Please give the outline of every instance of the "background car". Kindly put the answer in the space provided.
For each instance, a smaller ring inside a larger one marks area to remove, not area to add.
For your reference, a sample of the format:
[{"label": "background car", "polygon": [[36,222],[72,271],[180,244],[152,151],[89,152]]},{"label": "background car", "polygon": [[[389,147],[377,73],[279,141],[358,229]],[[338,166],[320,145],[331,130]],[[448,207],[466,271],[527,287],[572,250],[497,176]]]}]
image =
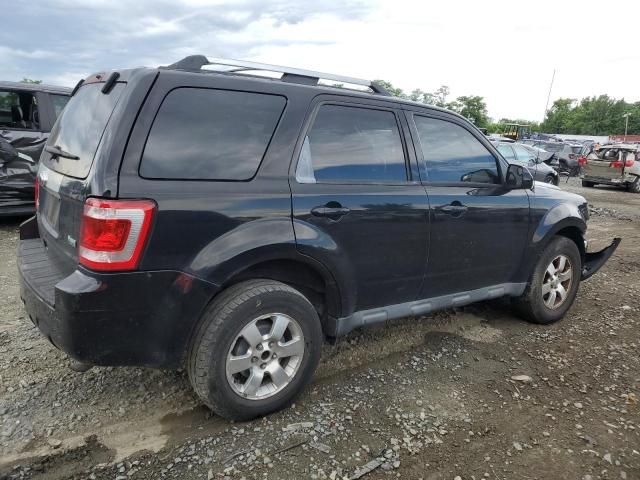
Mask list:
[{"label": "background car", "polygon": [[535,147],[544,149],[546,151],[554,153],[557,156],[560,170],[568,173],[573,176],[578,175],[580,171],[579,157],[583,154],[584,145],[559,142],[539,141],[532,144]]},{"label": "background car", "polygon": [[586,187],[592,187],[598,184],[603,184],[621,186],[625,187],[629,191],[635,193],[640,193],[640,146],[631,144],[618,144],[600,148],[599,151],[590,153],[586,158],[582,167],[582,185]]},{"label": "background car", "polygon": [[35,179],[38,160],[55,121],[69,99],[71,89],[67,88],[28,83],[0,82],[0,215],[7,216],[29,214],[34,213]]},{"label": "background car", "polygon": [[535,180],[555,185],[559,184],[559,173],[543,161],[552,157],[554,155],[549,156],[549,152],[541,151],[530,146],[517,143],[499,142],[494,142],[495,147],[509,163],[518,163],[527,167],[534,177]]}]

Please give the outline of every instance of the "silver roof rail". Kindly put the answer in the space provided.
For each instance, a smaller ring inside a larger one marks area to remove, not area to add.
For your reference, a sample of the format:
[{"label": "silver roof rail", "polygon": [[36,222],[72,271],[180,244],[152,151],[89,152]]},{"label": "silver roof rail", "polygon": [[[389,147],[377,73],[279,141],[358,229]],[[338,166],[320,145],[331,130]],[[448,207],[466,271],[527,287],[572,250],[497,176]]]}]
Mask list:
[{"label": "silver roof rail", "polygon": [[[216,65],[228,67],[237,67],[228,71],[234,73],[245,71],[263,71],[281,73],[283,74],[282,80],[298,83],[317,84],[319,80],[328,80],[346,84],[364,86],[369,88],[374,92],[379,94],[390,95],[382,87],[368,80],[296,68],[241,60],[217,58],[208,58],[203,55],[192,55],[186,57],[179,61],[165,68],[170,69],[199,70],[206,65]],[[309,83],[310,79],[313,83]]]}]

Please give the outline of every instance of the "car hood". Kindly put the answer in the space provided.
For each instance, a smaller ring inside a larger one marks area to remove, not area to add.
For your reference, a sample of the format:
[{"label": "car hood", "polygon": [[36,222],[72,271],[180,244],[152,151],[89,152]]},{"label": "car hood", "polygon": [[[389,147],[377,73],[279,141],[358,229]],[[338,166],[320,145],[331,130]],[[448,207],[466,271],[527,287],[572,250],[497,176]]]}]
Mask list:
[{"label": "car hood", "polygon": [[569,202],[578,206],[587,204],[587,200],[583,196],[562,190],[560,187],[551,184],[535,181],[534,184],[534,189],[536,197],[552,200],[559,202]]}]

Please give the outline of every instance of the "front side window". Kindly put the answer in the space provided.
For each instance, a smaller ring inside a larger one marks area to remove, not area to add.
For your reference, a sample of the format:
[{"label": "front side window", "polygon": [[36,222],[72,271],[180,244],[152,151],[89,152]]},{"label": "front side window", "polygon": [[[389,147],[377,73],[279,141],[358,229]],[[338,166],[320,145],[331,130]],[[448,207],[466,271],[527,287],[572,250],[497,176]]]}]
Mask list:
[{"label": "front side window", "polygon": [[296,176],[299,183],[329,182],[334,183],[394,183],[407,181],[407,177],[404,152],[395,114],[389,111],[349,106],[327,104],[320,107],[313,124],[304,141],[298,164]]},{"label": "front side window", "polygon": [[497,149],[507,161],[510,161],[515,160],[515,155],[512,148],[510,146],[503,144],[498,144]]},{"label": "front side window", "polygon": [[139,172],[143,177],[158,179],[211,180],[241,181],[250,179],[255,175],[274,133],[287,101],[281,96],[257,93],[197,88],[177,88],[166,96],[153,123],[145,148]]},{"label": "front side window", "polygon": [[414,119],[427,171],[427,181],[445,183],[481,183],[496,184],[500,183],[500,177],[495,157],[490,153],[488,149],[467,130],[459,125],[443,120],[415,115]]}]

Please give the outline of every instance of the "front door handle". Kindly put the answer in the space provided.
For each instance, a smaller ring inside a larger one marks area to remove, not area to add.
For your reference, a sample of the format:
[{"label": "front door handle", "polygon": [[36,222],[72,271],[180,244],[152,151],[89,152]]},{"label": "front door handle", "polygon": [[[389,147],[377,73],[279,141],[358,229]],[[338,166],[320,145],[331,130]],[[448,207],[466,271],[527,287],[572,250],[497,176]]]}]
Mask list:
[{"label": "front door handle", "polygon": [[319,206],[311,209],[312,215],[320,217],[326,217],[331,219],[336,220],[350,212],[350,209],[345,207],[339,206]]},{"label": "front door handle", "polygon": [[437,208],[437,210],[443,213],[454,216],[460,216],[469,209],[464,205],[457,201],[450,204],[442,206]]}]

